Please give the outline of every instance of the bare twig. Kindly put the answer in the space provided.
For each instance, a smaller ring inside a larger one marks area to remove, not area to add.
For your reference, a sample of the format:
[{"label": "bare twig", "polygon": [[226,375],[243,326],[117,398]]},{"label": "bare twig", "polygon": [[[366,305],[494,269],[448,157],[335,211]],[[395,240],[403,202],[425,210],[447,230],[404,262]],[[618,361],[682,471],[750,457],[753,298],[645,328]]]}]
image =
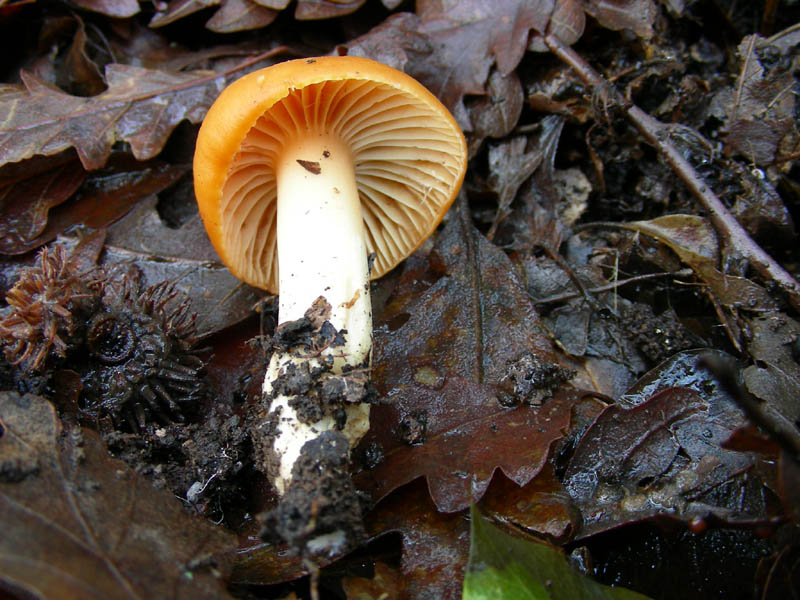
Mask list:
[{"label": "bare twig", "polygon": [[718,378],[722,384],[752,421],[770,433],[772,438],[777,442],[792,460],[800,462],[800,433],[790,419],[780,413],[769,401],[764,401],[753,395],[739,379],[735,370],[730,363],[714,355],[709,355],[702,358],[702,365]]},{"label": "bare twig", "polygon": [[601,311],[605,307],[595,298],[577,275],[569,264],[555,251],[548,247],[542,247],[549,258],[555,262],[568,276],[588,304],[597,312]]},{"label": "bare twig", "polygon": [[585,84],[602,90],[622,106],[630,119],[647,141],[660,152],[663,158],[683,181],[701,205],[709,214],[709,218],[722,239],[749,261],[750,265],[765,279],[776,283],[787,295],[793,307],[800,311],[800,286],[793,276],[780,265],[754,241],[716,195],[703,181],[692,166],[672,143],[666,126],[635,105],[627,102],[583,58],[552,34],[543,38],[550,51],[572,68]]},{"label": "bare twig", "polygon": [[[634,276],[622,280],[618,280],[596,287],[588,288],[588,293],[595,294],[615,290],[625,285],[642,281],[667,277],[688,277],[694,272],[690,269],[683,269],[676,272],[667,272],[651,273]],[[539,299],[533,299],[534,304],[539,305],[557,303],[584,295],[582,292],[568,292]]]}]

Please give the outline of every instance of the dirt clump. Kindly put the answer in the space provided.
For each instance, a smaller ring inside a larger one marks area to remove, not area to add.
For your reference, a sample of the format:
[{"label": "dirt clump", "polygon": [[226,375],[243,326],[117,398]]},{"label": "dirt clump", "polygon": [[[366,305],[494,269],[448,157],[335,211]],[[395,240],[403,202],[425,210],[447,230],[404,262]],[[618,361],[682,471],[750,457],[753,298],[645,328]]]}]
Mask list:
[{"label": "dirt clump", "polygon": [[258,516],[263,525],[261,536],[267,541],[286,541],[294,551],[305,556],[324,554],[336,554],[358,545],[365,537],[362,515],[362,501],[352,482],[349,470],[349,442],[340,432],[327,431],[304,445],[292,471],[292,483],[275,508]]}]

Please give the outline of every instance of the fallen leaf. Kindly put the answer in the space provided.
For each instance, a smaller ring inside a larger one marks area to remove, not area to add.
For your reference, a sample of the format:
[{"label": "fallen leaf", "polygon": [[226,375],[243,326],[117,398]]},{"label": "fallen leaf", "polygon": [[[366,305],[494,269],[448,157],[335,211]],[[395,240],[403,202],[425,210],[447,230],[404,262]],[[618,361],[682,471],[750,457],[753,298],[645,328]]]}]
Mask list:
[{"label": "fallen leaf", "polygon": [[794,94],[788,92],[794,84],[793,70],[775,60],[774,55],[779,50],[758,35],[754,34],[743,38],[736,51],[741,67],[735,84],[718,92],[710,106],[710,113],[725,119],[724,128],[729,151],[740,154],[753,164],[764,166],[772,164],[779,153],[796,154],[800,138],[794,115],[796,104]]},{"label": "fallen leaf", "polygon": [[169,2],[159,4],[157,11],[150,21],[149,26],[155,28],[164,26],[209,7],[218,6],[222,0],[170,0]]},{"label": "fallen leaf", "polygon": [[720,253],[715,231],[706,218],[692,215],[670,215],[646,221],[616,224],[618,227],[644,233],[667,245],[678,257],[685,264],[692,268],[698,278],[707,285],[708,294],[714,304],[719,320],[723,323],[732,342],[737,349],[742,348],[742,334],[738,319],[739,311],[752,311],[759,312],[776,310],[778,305],[763,287],[747,278],[724,273],[719,269]]},{"label": "fallen leaf", "polygon": [[33,595],[51,598],[228,598],[219,580],[229,572],[226,555],[235,548],[235,537],[204,520],[191,517],[169,492],[154,489],[149,481],[137,475],[121,461],[110,458],[98,436],[92,431],[75,429],[64,432],[51,404],[38,396],[0,392],[0,473],[0,520],[5,524],[0,544],[0,580]]},{"label": "fallen leaf", "polygon": [[140,11],[138,0],[74,0],[74,4],[78,7],[100,13],[113,18],[125,18],[130,17],[136,14]]},{"label": "fallen leaf", "polygon": [[[559,193],[564,187],[559,182],[555,167],[555,159],[565,119],[554,115],[548,115],[539,122],[533,135],[529,136],[523,157],[518,157],[514,160],[520,168],[520,173],[528,171],[529,163],[524,158],[538,158],[531,177],[524,178],[510,174],[512,169],[499,180],[518,180],[520,184],[513,194],[518,197],[517,205],[505,221],[499,243],[502,247],[520,251],[526,255],[542,247],[557,253],[569,223],[564,211],[559,211],[559,205],[564,203],[564,197]],[[490,152],[490,185],[494,184],[498,172],[502,174],[507,171],[500,160],[500,170],[494,167]]]},{"label": "fallen leaf", "polygon": [[[434,598],[445,600],[458,600],[461,596],[461,583],[466,566],[468,551],[469,528],[464,513],[450,514],[440,514],[431,503],[423,482],[417,482],[404,487],[378,505],[366,518],[366,527],[372,540],[394,533],[399,533],[402,540],[402,555],[400,561],[401,580],[396,598],[407,598],[411,600]],[[356,584],[353,580],[345,580],[346,589]]]},{"label": "fallen leaf", "polygon": [[[583,3],[579,0],[557,0],[556,5],[550,18],[547,33],[557,37],[566,45],[570,45],[576,42],[583,34],[585,28],[586,18]],[[532,36],[529,46],[530,50],[541,52],[549,51],[540,36]]]},{"label": "fallen leaf", "polygon": [[[361,444],[380,443],[386,459],[378,466],[357,476],[357,485],[371,493],[375,502],[411,479],[425,475],[436,507],[449,512],[460,510],[481,497],[497,467],[520,486],[531,480],[544,464],[551,442],[561,437],[569,421],[569,409],[581,394],[564,392],[536,407],[505,408],[498,399],[509,395],[503,388],[511,366],[525,356],[533,356],[545,366],[558,363],[530,302],[506,255],[476,231],[463,204],[453,213],[429,257],[426,272],[409,274],[410,293],[400,284],[396,298],[388,304],[376,329],[372,380],[389,404],[374,407],[370,432]],[[422,445],[409,446],[402,441],[401,428],[411,420],[423,421]],[[474,444],[476,435],[483,439],[483,444]],[[433,284],[428,278],[440,276]]]},{"label": "fallen leaf", "polygon": [[638,36],[645,39],[653,37],[653,25],[658,13],[658,9],[653,0],[588,0],[584,5],[587,13],[595,18],[602,26],[613,30],[630,29]]},{"label": "fallen leaf", "polygon": [[70,198],[83,182],[86,176],[86,172],[77,160],[59,156],[52,169],[42,172],[33,169],[31,176],[24,179],[18,179],[9,184],[0,186],[0,252],[6,254],[15,254],[29,250],[28,243],[41,235],[46,227],[49,210],[63,203]]},{"label": "fallen leaf", "polygon": [[208,238],[200,217],[196,215],[177,229],[168,227],[156,210],[157,197],[151,196],[142,201],[125,217],[109,227],[103,264],[133,263],[142,271],[145,280],[151,283],[167,280],[175,280],[177,288],[192,298],[192,310],[198,314],[197,335],[202,338],[250,317],[263,292],[242,283],[220,261]]},{"label": "fallen leaf", "polygon": [[485,96],[479,96],[469,100],[467,106],[471,124],[469,142],[470,156],[477,154],[479,148],[485,137],[502,138],[510,134],[517,124],[522,113],[523,99],[523,91],[519,78],[515,72],[505,75],[495,70],[489,75],[487,86],[487,92]]},{"label": "fallen leaf", "polygon": [[[578,371],[573,383],[580,388],[594,391],[615,398],[624,393],[647,368],[646,359],[638,347],[629,328],[636,324],[624,318],[608,318],[607,314],[588,303],[565,270],[546,256],[526,256],[521,254],[513,258],[526,279],[526,287],[532,300],[546,309],[550,298],[567,298],[545,312],[544,320],[559,346],[576,360],[571,366]],[[580,264],[573,267],[574,274],[588,287],[604,286],[609,283],[602,269],[596,264]],[[632,305],[622,298],[616,298],[613,290],[593,295],[600,306],[614,307],[622,316]]]},{"label": "fallen leaf", "polygon": [[339,47],[340,52],[370,57],[405,71],[429,88],[451,111],[463,130],[471,130],[470,118],[464,103],[464,95],[484,95],[492,64],[496,64],[500,75],[509,76],[526,52],[531,29],[544,33],[556,0],[501,0],[490,4],[464,0],[422,0],[416,4],[416,15],[402,13],[390,16],[386,21],[366,34]]},{"label": "fallen leaf", "polygon": [[[479,500],[486,491],[495,471],[499,469],[518,485],[525,485],[543,468],[552,443],[562,437],[569,424],[570,408],[581,396],[576,393],[560,393],[540,407],[523,406],[512,410],[501,407],[494,390],[450,377],[442,390],[432,391],[409,386],[390,394],[393,410],[382,407],[375,408],[375,420],[382,424],[371,429],[366,441],[376,438],[383,442],[384,460],[377,466],[356,476],[355,481],[359,488],[369,492],[374,501],[378,501],[400,486],[423,475],[427,480],[430,494],[438,509],[447,513],[463,510],[471,500]],[[404,445],[397,434],[405,416],[421,413],[426,414],[427,426],[424,443],[417,446]]]},{"label": "fallen leaf", "polygon": [[376,600],[392,598],[400,598],[406,586],[407,580],[400,570],[392,567],[382,562],[377,562],[374,566],[374,573],[372,578],[356,577],[345,577],[342,581],[342,586],[349,600]]},{"label": "fallen leaf", "polygon": [[352,13],[364,4],[365,0],[298,0],[294,15],[297,20],[325,19],[343,16]]},{"label": "fallen leaf", "polygon": [[[188,167],[180,165],[170,165],[158,160],[139,162],[122,155],[112,157],[107,167],[88,175],[77,192],[67,201],[48,211],[46,225],[39,234],[29,239],[9,235],[0,242],[0,252],[8,254],[21,254],[37,248],[54,239],[60,234],[76,225],[97,229],[105,227],[130,211],[143,196],[159,192],[173,184],[187,172]],[[81,168],[76,164],[73,168]]]},{"label": "fallen leaf", "polygon": [[[487,57],[493,56],[501,73],[506,75],[515,69],[527,49],[529,33],[532,29],[541,32],[545,31],[556,2],[552,0],[501,0],[488,5],[482,2],[454,0],[421,0],[417,5],[417,13],[424,24],[424,31],[430,35],[435,32],[440,43],[450,46],[454,52],[458,46],[457,40],[473,42],[466,48],[476,48]],[[456,72],[465,66],[463,56],[469,52],[453,56],[453,61],[449,63]]]},{"label": "fallen leaf", "polygon": [[[279,547],[268,544],[260,544],[241,549],[236,555],[230,579],[231,584],[246,585],[268,585],[292,581],[308,574],[308,569],[303,563],[302,557],[286,545]],[[317,566],[325,566],[328,561],[323,556]]]},{"label": "fallen leaf", "polygon": [[525,136],[517,136],[490,147],[489,152],[489,173],[488,184],[496,193],[498,197],[498,206],[496,214],[487,234],[487,238],[492,241],[500,223],[509,216],[511,205],[520,187],[533,173],[542,161],[542,153],[537,148],[526,152],[529,139]]},{"label": "fallen leaf", "polygon": [[55,83],[62,89],[68,90],[80,96],[89,96],[99,94],[105,89],[105,85],[100,68],[91,58],[87,46],[89,41],[83,20],[77,17],[67,20],[67,29],[65,33],[72,41],[64,57],[64,68],[58,70]]},{"label": "fallen leaf", "polygon": [[768,244],[777,244],[786,248],[790,248],[797,235],[792,217],[784,201],[770,182],[765,178],[759,177],[759,170],[749,169],[740,169],[739,179],[744,190],[742,194],[737,195],[735,202],[731,209],[732,213],[736,218],[756,240],[768,240]]},{"label": "fallen leaf", "polygon": [[134,156],[139,160],[150,159],[160,152],[173,128],[185,118],[194,123],[200,122],[224,85],[224,75],[202,70],[185,73],[172,73],[112,63],[106,67],[105,75],[109,88],[100,95],[88,98],[68,95],[28,72],[21,72],[25,87],[5,84],[0,86],[0,164],[23,160],[37,154],[51,155],[73,146],[87,171],[104,166],[116,141],[129,141]]},{"label": "fallen leaf", "polygon": [[262,28],[273,22],[279,13],[250,0],[227,0],[206,23],[206,27],[212,31],[219,33],[227,33]]},{"label": "fallen leaf", "polygon": [[480,509],[498,521],[511,524],[522,531],[546,536],[550,539],[563,540],[579,529],[579,514],[566,490],[555,473],[552,461],[549,461],[533,480],[521,487],[502,475],[495,475],[489,488],[479,505]]},{"label": "fallen leaf", "polygon": [[620,405],[607,408],[581,437],[564,475],[564,485],[581,511],[584,525],[578,534],[579,539],[631,522],[658,516],[686,521],[714,516],[726,522],[752,523],[769,521],[772,515],[762,501],[742,504],[735,499],[746,487],[753,498],[774,477],[744,476],[744,472],[759,463],[752,453],[729,450],[722,446],[730,436],[747,423],[743,412],[714,376],[702,366],[703,357],[724,357],[724,353],[709,350],[679,353],[646,375],[620,399]]},{"label": "fallen leaf", "polygon": [[623,588],[604,586],[581,574],[570,564],[560,549],[541,542],[510,535],[493,524],[473,506],[470,512],[470,554],[467,572],[464,579],[463,600],[481,600],[493,598],[506,598],[538,600],[571,600],[577,598],[617,600],[647,600],[646,596]]}]

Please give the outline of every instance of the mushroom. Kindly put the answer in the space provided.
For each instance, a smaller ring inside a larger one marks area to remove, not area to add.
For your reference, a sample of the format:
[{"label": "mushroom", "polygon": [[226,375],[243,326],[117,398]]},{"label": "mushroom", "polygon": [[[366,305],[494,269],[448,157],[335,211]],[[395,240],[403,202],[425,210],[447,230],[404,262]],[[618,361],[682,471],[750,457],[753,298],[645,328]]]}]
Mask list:
[{"label": "mushroom", "polygon": [[248,74],[227,87],[211,107],[199,132],[194,160],[195,193],[209,237],[222,260],[235,275],[249,284],[279,294],[279,323],[301,320],[314,304],[344,340],[311,356],[285,351],[274,351],[262,387],[271,402],[269,412],[277,422],[277,431],[272,431],[273,464],[268,468],[278,491],[283,494],[292,478],[292,468],[304,445],[327,430],[340,430],[352,448],[369,428],[369,404],[362,402],[346,406],[346,422],[328,413],[311,423],[299,416],[291,393],[275,392],[276,382],[304,364],[307,372],[319,371],[326,360],[332,372],[340,374],[371,364],[372,326],[369,280],[387,273],[417,248],[434,231],[460,189],[466,166],[466,146],[463,134],[446,108],[422,85],[402,72],[368,59],[346,56],[291,60]]}]

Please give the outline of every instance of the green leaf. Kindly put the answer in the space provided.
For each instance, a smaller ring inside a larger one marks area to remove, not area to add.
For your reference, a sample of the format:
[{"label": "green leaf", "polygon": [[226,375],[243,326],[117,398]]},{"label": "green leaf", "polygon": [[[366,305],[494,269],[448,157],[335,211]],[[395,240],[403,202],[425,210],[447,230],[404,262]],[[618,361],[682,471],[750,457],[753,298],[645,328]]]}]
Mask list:
[{"label": "green leaf", "polygon": [[471,509],[471,532],[470,555],[463,586],[463,600],[581,600],[646,600],[647,596],[622,588],[613,588],[602,585],[580,574],[571,567],[560,550],[549,545],[513,537],[494,526],[473,505]]}]

